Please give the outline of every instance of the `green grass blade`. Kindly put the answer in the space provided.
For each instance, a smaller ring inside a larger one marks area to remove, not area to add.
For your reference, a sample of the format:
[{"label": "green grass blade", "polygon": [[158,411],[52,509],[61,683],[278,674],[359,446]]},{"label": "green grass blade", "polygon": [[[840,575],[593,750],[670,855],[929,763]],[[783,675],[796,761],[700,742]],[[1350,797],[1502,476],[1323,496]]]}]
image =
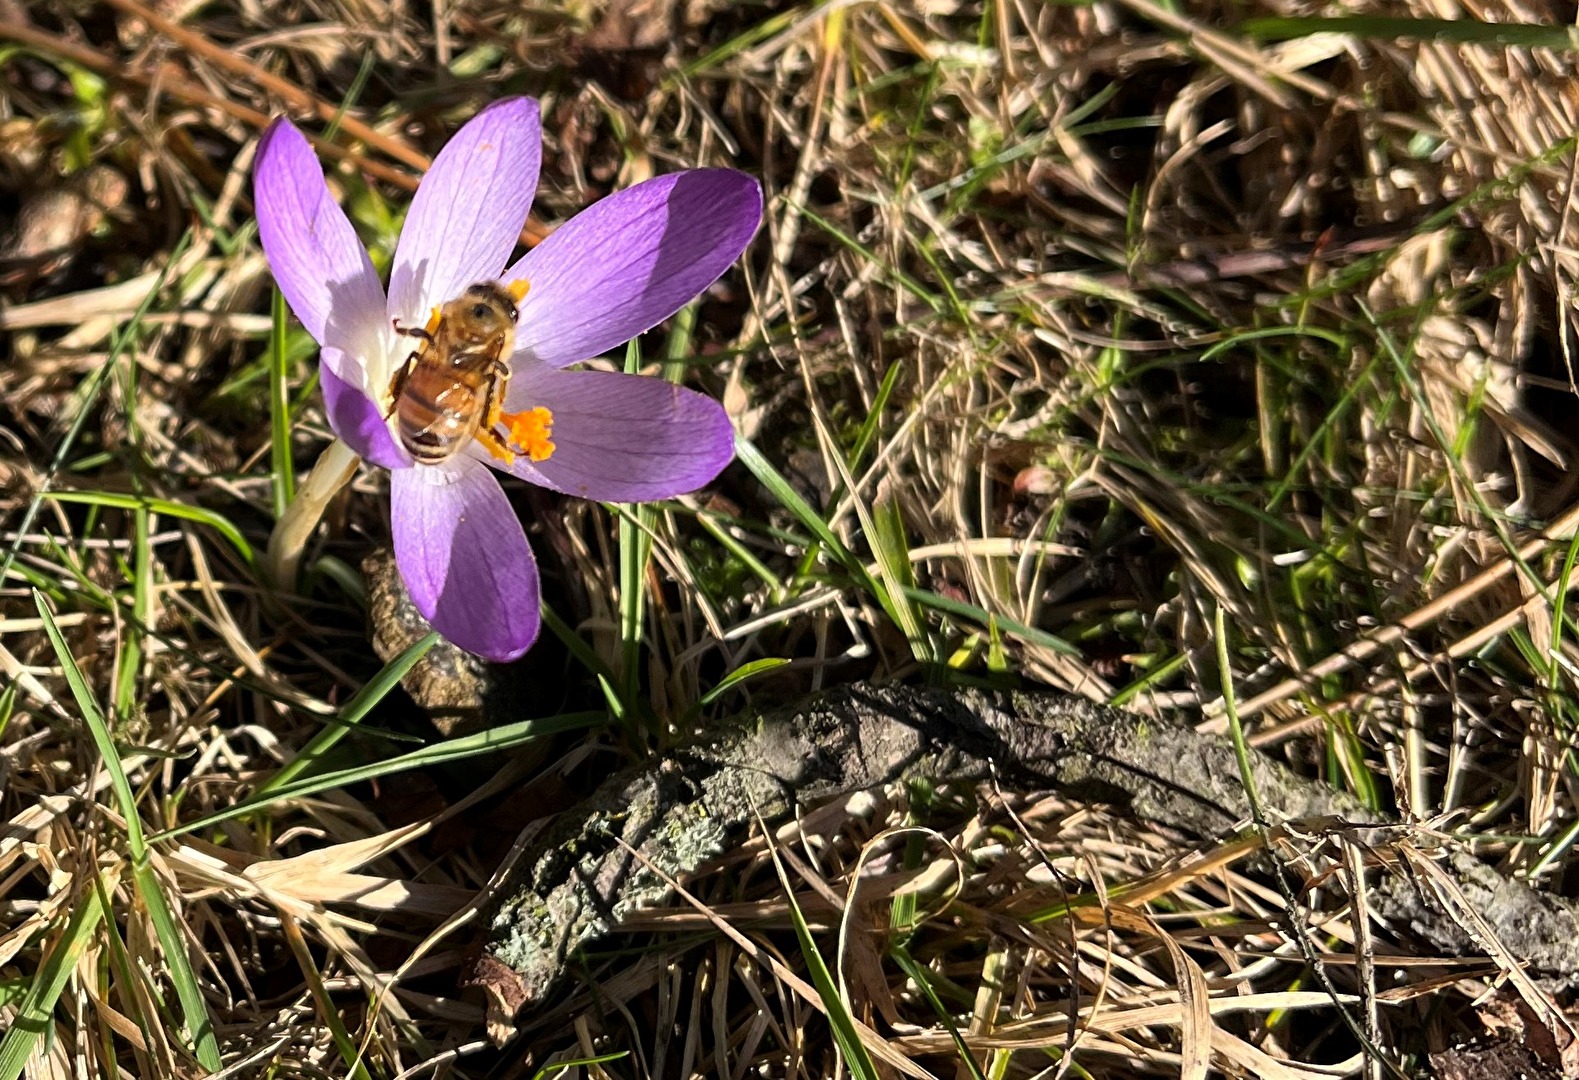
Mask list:
[{"label": "green grass blade", "polygon": [[985,627],[993,625],[1027,643],[1050,649],[1068,656],[1078,657],[1083,655],[1078,648],[1056,635],[1034,628],[1002,615],[992,613],[974,604],[942,596],[936,593],[918,588],[906,588],[905,593],[910,599],[922,605],[957,617],[974,621]]},{"label": "green grass blade", "polygon": [[55,501],[128,510],[144,510],[210,526],[222,534],[248,566],[254,565],[255,559],[252,547],[230,521],[216,512],[167,499],[110,492],[80,491],[49,491],[42,496]]},{"label": "green grass blade", "polygon": [[206,1068],[217,1071],[223,1065],[207,1004],[190,963],[183,931],[170,908],[162,886],[144,852],[143,860],[135,861],[133,866],[134,884],[147,909],[163,951],[182,1009],[186,1031],[194,1046],[197,1059]]},{"label": "green grass blade", "polygon": [[1215,610],[1214,641],[1225,713],[1240,775],[1240,779],[1254,822],[1265,829],[1267,819],[1254,778],[1249,748],[1238,711],[1229,650],[1229,644],[1224,608],[1219,604]]},{"label": "green grass blade", "polygon": [[546,602],[541,605],[542,623],[591,674],[612,686],[615,677],[614,673],[586,640],[559,617],[551,606]]},{"label": "green grass blade", "polygon": [[117,717],[128,717],[135,704],[143,655],[142,643],[144,632],[150,621],[152,584],[151,552],[149,538],[149,513],[144,507],[133,511],[134,530],[133,575],[133,616],[123,624],[120,662],[117,669],[115,707]]},{"label": "green grass blade", "polygon": [[687,368],[687,359],[691,353],[697,314],[698,303],[694,301],[681,309],[672,319],[672,328],[665,346],[665,357],[662,369],[662,377],[672,383],[678,384],[683,381]]},{"label": "green grass blade", "polygon": [[[721,45],[702,57],[682,67],[678,77],[687,79],[705,72],[723,63],[739,53],[785,29],[805,15],[805,9],[799,6],[776,14]],[[673,82],[676,77],[671,76],[669,81]]]},{"label": "green grass blade", "polygon": [[1153,685],[1163,682],[1184,668],[1188,660],[1188,655],[1181,653],[1149,666],[1129,684],[1115,693],[1108,703],[1113,708],[1123,708],[1140,695],[1150,690]]},{"label": "green grass blade", "polygon": [[836,1043],[854,1080],[878,1080],[880,1074],[861,1040],[848,1006],[827,965],[821,956],[802,912],[795,900],[791,884],[776,850],[770,845],[769,850],[780,880],[804,963],[823,1005]]},{"label": "green grass blade", "polygon": [[700,705],[707,706],[735,687],[759,675],[783,666],[791,662],[788,658],[770,657],[756,660],[743,665],[728,674],[700,698]]},{"label": "green grass blade", "polygon": [[[898,382],[903,369],[898,360],[890,363],[883,376],[871,407],[858,432],[848,459],[848,464],[852,471],[858,469],[878,434],[878,425]],[[839,501],[836,495],[834,502]]]},{"label": "green grass blade", "polygon": [[365,718],[367,714],[393,690],[410,670],[440,639],[438,632],[430,632],[391,661],[355,694],[341,709],[333,723],[328,724],[309,740],[295,756],[258,788],[254,797],[271,793],[289,784],[319,761]]},{"label": "green grass blade", "polygon": [[15,1018],[0,1043],[0,1080],[16,1080],[21,1075],[39,1039],[51,1027],[53,1010],[80,958],[105,914],[97,890],[89,889],[73,909],[62,934],[32,979]]},{"label": "green grass blade", "polygon": [[43,596],[35,590],[33,598],[47,635],[63,670],[63,674],[110,774],[112,787],[126,822],[129,845],[135,853],[144,846],[140,818],[136,811],[136,800],[102,713],[54,618],[53,614]]},{"label": "green grass blade", "polygon": [[706,511],[698,511],[695,516],[697,522],[749,571],[769,587],[771,599],[769,604],[776,606],[784,602],[786,587],[783,581],[763,562],[727,530],[720,515]]},{"label": "green grass blade", "polygon": [[374,69],[378,56],[376,51],[371,50],[364,52],[359,69],[346,93],[339,104],[333,117],[325,127],[323,138],[327,141],[335,140],[344,118],[360,97]]},{"label": "green grass blade", "polygon": [[1252,19],[1239,25],[1239,32],[1258,41],[1285,41],[1322,33],[1348,34],[1362,38],[1384,40],[1409,39],[1417,41],[1504,47],[1545,48],[1561,52],[1579,50],[1579,34],[1573,26],[1486,22],[1466,19],[1421,19],[1397,17],[1351,16],[1326,18],[1276,17]]},{"label": "green grass blade", "polygon": [[545,1065],[534,1074],[533,1080],[550,1080],[571,1069],[602,1064],[623,1059],[629,1056],[629,1051],[617,1051],[596,1056],[580,1058]]},{"label": "green grass blade", "polygon": [[903,289],[932,309],[933,313],[939,315],[947,314],[948,305],[940,298],[925,288],[923,284],[895,266],[890,265],[851,235],[809,207],[799,206],[797,208],[807,220],[816,225],[865,261],[876,267],[894,284]]},{"label": "green grass blade", "polygon": [[152,922],[181,1005],[185,1026],[199,1063],[214,1071],[223,1065],[207,1004],[190,963],[185,937],[177,925],[162,886],[152,868],[150,853],[145,842],[137,802],[105,719],[43,596],[35,591],[34,602],[73,695],[111,779],[111,785],[125,822],[134,884]]},{"label": "green grass blade", "polygon": [[876,558],[878,574],[874,579],[862,566],[858,579],[877,600],[888,616],[904,635],[915,659],[925,665],[935,660],[919,614],[903,591],[912,580],[903,526],[880,528],[872,509],[860,495],[848,463],[835,446],[820,413],[814,411],[814,426],[838,474],[842,490],[852,493],[851,502],[862,530]]},{"label": "green grass blade", "polygon": [[14,713],[16,701],[19,691],[19,680],[7,680],[5,685],[0,687],[0,738],[4,734]]},{"label": "green grass blade", "polygon": [[1579,819],[1576,819],[1565,827],[1541,854],[1539,858],[1532,867],[1528,875],[1531,879],[1538,880],[1545,871],[1565,856],[1579,839]]},{"label": "green grass blade", "polygon": [[735,444],[737,458],[770,492],[856,579],[872,596],[884,595],[861,561],[829,527],[822,517],[748,440],[737,436]]},{"label": "green grass blade", "polygon": [[[642,714],[638,706],[645,611],[645,580],[651,553],[652,509],[641,504],[621,504],[618,508],[619,617],[620,663],[618,690],[623,707],[621,711],[630,734],[634,737],[640,734],[636,729]],[[633,339],[627,347],[624,369],[627,374],[639,374],[642,362],[639,340]]]},{"label": "green grass blade", "polygon": [[450,763],[486,754],[501,752],[533,740],[569,731],[598,726],[608,719],[603,711],[565,714],[542,719],[521,721],[459,738],[447,740],[378,762],[359,765],[301,778],[213,813],[155,835],[150,840],[158,841],[211,827],[230,819],[250,814],[275,803],[361,782],[382,778],[413,769]]},{"label": "green grass blade", "polygon": [[[105,923],[105,940],[109,968],[124,986],[130,987],[137,978],[136,968],[119,927],[113,918]],[[157,1038],[155,1032],[163,1030],[162,1018],[150,1015],[141,994],[127,994],[127,998],[131,1008],[129,1017],[144,1034],[145,1041],[153,1044]],[[102,874],[95,879],[95,892],[104,911],[114,911],[114,906]]]},{"label": "green grass blade", "polygon": [[[1559,602],[1552,606],[1551,642],[1549,654],[1543,658],[1546,664],[1545,670],[1550,689],[1555,690],[1561,686],[1561,643],[1566,624],[1566,604]],[[1576,564],[1579,560],[1579,533],[1575,534],[1569,545],[1554,591],[1556,597],[1562,598],[1568,595]]]},{"label": "green grass blade", "polygon": [[286,307],[282,294],[276,288],[273,292],[271,311],[272,318],[269,353],[272,490],[274,514],[276,520],[283,516],[295,494],[295,475],[290,442],[291,414],[289,387],[289,364],[286,350],[287,326]]},{"label": "green grass blade", "polygon": [[107,359],[90,377],[81,395],[82,400],[77,413],[51,460],[43,485],[30,500],[20,520],[14,527],[17,538],[9,547],[0,563],[0,583],[6,579],[23,542],[22,538],[30,531],[40,509],[48,487],[64,466],[108,378],[117,365],[117,361],[134,337],[167,282],[170,270],[179,263],[194,235],[189,228],[182,236],[164,264],[151,288],[124,327],[113,337]]},{"label": "green grass blade", "polygon": [[939,997],[934,987],[931,973],[914,959],[903,945],[897,944],[890,947],[889,953],[914,984],[919,988],[933,1010],[935,1015],[944,1026],[954,1043],[961,1062],[974,1080],[986,1080],[975,1058],[948,1009]]},{"label": "green grass blade", "polygon": [[911,593],[915,591],[915,578],[909,555],[909,547],[898,501],[891,498],[869,507],[857,495],[854,505],[878,564],[880,578],[885,588],[897,624],[905,635],[915,659],[925,665],[936,661],[931,641],[925,631],[921,614],[916,608]]},{"label": "green grass blade", "polygon": [[306,981],[320,1020],[329,1030],[332,1039],[353,1080],[372,1080],[362,1060],[355,1042],[347,1031],[299,926],[293,916],[282,912],[282,927],[288,945]]}]

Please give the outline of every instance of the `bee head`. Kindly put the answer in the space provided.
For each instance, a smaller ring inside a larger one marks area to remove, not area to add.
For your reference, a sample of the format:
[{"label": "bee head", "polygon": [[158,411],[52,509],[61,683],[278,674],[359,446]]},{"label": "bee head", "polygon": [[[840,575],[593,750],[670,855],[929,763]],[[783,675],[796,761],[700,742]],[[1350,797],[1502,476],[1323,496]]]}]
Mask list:
[{"label": "bee head", "polygon": [[456,331],[460,336],[480,342],[512,329],[520,314],[513,296],[497,283],[492,281],[474,284],[455,302],[457,322]]}]

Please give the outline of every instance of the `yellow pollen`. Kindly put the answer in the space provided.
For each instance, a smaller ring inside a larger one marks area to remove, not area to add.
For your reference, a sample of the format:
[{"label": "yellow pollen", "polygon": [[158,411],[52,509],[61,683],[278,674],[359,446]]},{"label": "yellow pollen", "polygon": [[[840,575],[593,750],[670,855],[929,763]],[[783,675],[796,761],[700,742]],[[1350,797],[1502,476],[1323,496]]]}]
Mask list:
[{"label": "yellow pollen", "polygon": [[441,307],[437,305],[432,307],[430,317],[425,327],[425,331],[431,338],[437,331],[442,320],[441,311]]},{"label": "yellow pollen", "polygon": [[528,456],[535,462],[547,460],[555,451],[555,445],[551,440],[553,416],[549,409],[541,406],[517,413],[502,414],[500,418],[509,433],[509,442],[514,449]]},{"label": "yellow pollen", "polygon": [[530,288],[530,283],[525,279],[518,279],[509,283],[505,286],[506,290],[517,303],[524,299]]}]

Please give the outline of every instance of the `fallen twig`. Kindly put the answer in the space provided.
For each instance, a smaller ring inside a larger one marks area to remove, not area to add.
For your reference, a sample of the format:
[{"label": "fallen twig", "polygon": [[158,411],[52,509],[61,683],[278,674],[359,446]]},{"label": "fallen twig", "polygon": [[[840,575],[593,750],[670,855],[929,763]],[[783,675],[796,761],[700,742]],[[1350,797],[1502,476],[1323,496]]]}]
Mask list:
[{"label": "fallen twig", "polygon": [[[675,750],[665,759],[621,771],[545,830],[501,889],[487,950],[472,977],[516,1005],[538,1000],[552,988],[573,950],[616,927],[628,912],[665,902],[670,887],[643,862],[672,876],[684,875],[718,852],[759,813],[765,820],[783,816],[795,803],[811,803],[917,776],[941,782],[979,782],[995,772],[1005,780],[1123,807],[1140,817],[1206,837],[1220,836],[1247,821],[1248,808],[1231,745],[1177,722],[1109,709],[1066,695],[854,685],[789,708],[734,720]],[[1507,952],[1524,960],[1533,973],[1568,980],[1579,975],[1579,916],[1573,904],[1506,878],[1462,850],[1449,850],[1441,865]],[[1349,797],[1257,754],[1250,759],[1258,792],[1267,809],[1288,822],[1330,819],[1373,826],[1387,825]],[[1409,928],[1449,955],[1485,951],[1445,910],[1400,878],[1369,893],[1369,909],[1382,922]]]}]

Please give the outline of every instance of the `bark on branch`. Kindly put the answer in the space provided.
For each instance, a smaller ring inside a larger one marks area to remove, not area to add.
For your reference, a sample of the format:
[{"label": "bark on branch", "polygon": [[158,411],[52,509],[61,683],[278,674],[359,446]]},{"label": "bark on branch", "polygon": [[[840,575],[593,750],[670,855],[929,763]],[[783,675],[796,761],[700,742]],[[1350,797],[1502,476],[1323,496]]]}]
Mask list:
[{"label": "bark on branch", "polygon": [[[776,711],[736,717],[659,761],[621,771],[538,836],[505,884],[476,977],[513,1006],[538,1000],[551,989],[575,948],[615,928],[628,912],[664,903],[670,891],[660,878],[624,849],[621,840],[669,875],[681,876],[718,853],[760,813],[766,821],[781,817],[796,803],[814,803],[901,780],[924,777],[943,784],[984,780],[994,767],[1005,783],[1123,807],[1134,815],[1209,838],[1221,835],[1249,816],[1232,747],[1224,738],[1202,735],[1181,723],[1112,710],[1066,695],[855,685]],[[1443,864],[1501,941],[1537,973],[1567,981],[1579,975],[1579,907],[1503,876],[1459,850]],[[1262,803],[1277,820],[1332,818],[1384,825],[1347,796],[1255,753],[1251,765]],[[1371,911],[1394,925],[1406,926],[1448,955],[1482,951],[1447,914],[1400,880],[1369,893]]]}]

